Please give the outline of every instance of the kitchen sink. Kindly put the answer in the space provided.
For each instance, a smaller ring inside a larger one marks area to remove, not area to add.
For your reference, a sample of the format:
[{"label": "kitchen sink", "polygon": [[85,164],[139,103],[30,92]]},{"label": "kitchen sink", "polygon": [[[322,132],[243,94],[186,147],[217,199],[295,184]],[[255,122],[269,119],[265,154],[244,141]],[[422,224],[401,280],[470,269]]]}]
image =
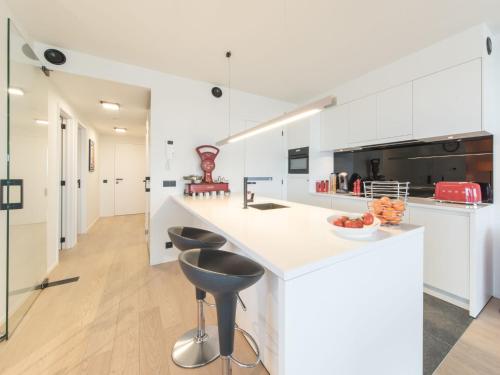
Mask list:
[{"label": "kitchen sink", "polygon": [[263,203],[259,204],[250,204],[247,206],[261,210],[267,210],[284,208],[288,208],[288,206],[272,203]]}]

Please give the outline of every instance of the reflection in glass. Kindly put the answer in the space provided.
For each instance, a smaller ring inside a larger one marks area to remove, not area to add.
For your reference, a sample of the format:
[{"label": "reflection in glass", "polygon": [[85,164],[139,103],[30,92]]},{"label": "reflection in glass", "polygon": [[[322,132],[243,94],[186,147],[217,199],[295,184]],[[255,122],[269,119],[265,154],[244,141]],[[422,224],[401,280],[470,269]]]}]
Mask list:
[{"label": "reflection in glass", "polygon": [[[20,186],[9,186],[8,203],[22,203],[22,207],[12,207],[7,211],[8,231],[8,278],[0,277],[0,287],[2,291],[0,308],[2,312],[2,330],[11,335],[39,293],[38,288],[47,272],[46,251],[47,190],[47,161],[48,131],[47,127],[48,93],[47,79],[40,68],[40,64],[35,54],[13,24],[9,20],[9,38],[8,61],[9,66],[8,83],[9,92],[8,99],[8,140],[7,151],[9,155],[8,178],[11,184],[14,179],[22,186],[22,194]],[[22,96],[11,92],[13,87],[22,91]]]}]

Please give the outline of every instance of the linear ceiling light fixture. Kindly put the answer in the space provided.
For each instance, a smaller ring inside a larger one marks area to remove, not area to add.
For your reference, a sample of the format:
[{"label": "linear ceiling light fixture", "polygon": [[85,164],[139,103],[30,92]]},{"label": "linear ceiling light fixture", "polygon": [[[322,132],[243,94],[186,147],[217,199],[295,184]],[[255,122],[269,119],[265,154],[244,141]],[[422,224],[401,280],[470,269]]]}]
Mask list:
[{"label": "linear ceiling light fixture", "polygon": [[115,111],[117,111],[120,109],[120,105],[117,103],[108,102],[104,101],[101,100],[100,103],[104,109]]},{"label": "linear ceiling light fixture", "polygon": [[35,123],[39,125],[48,125],[49,121],[48,123],[48,120],[39,119],[35,119]]},{"label": "linear ceiling light fixture", "polygon": [[217,142],[216,145],[220,146],[242,140],[270,130],[314,115],[320,112],[326,108],[336,104],[336,98],[331,96],[322,99],[306,105],[290,112],[284,114],[278,117],[260,124],[254,127],[235,134]]},{"label": "linear ceiling light fixture", "polygon": [[114,126],[114,131],[117,133],[123,133],[127,132],[127,128],[115,127]]}]

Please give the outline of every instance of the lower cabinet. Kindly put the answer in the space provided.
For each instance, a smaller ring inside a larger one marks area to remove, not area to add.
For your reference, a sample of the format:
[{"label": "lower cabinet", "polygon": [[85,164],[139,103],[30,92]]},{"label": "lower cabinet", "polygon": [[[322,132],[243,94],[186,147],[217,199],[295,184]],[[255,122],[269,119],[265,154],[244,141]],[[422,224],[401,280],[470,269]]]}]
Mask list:
[{"label": "lower cabinet", "polygon": [[470,244],[469,240],[470,232],[470,217],[468,213],[453,212],[416,207],[411,207],[410,224],[425,226],[424,243],[424,282],[427,286],[452,295],[457,296],[465,300],[469,300],[469,272]]},{"label": "lower cabinet", "polygon": [[332,197],[332,208],[335,210],[350,212],[357,213],[365,213],[368,209],[367,201],[363,199],[358,199],[352,198],[354,199],[338,198]]}]

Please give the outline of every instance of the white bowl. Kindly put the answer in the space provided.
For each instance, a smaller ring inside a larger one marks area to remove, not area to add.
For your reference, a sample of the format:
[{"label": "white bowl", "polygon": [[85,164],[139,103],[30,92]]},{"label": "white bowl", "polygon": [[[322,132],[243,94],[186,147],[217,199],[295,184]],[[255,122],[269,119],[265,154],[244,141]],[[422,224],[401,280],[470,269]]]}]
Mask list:
[{"label": "white bowl", "polygon": [[[346,216],[348,215],[334,215],[328,217],[327,221],[331,226],[333,231],[340,236],[347,238],[357,239],[362,238],[366,238],[371,236],[380,228],[381,222],[378,218],[374,216],[374,222],[370,225],[366,225],[362,228],[348,228],[337,226],[333,224],[334,221],[342,216]],[[352,218],[361,218],[364,214],[351,214],[347,217]]]}]

